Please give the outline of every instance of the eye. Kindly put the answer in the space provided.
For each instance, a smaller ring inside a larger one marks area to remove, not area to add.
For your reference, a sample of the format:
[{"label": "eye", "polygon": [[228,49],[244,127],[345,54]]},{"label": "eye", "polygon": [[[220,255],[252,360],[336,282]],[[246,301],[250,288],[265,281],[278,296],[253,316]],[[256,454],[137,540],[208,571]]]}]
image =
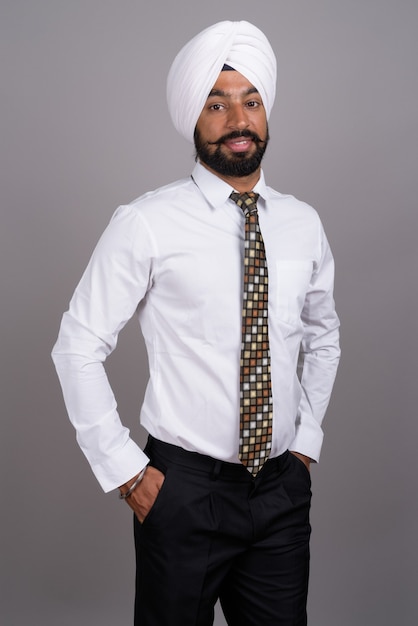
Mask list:
[{"label": "eye", "polygon": [[260,103],[254,100],[253,100],[246,103],[246,106],[250,108],[256,108],[261,105],[260,104]]},{"label": "eye", "polygon": [[225,106],[219,103],[216,103],[209,106],[209,109],[215,111],[219,111],[223,109],[224,107]]}]

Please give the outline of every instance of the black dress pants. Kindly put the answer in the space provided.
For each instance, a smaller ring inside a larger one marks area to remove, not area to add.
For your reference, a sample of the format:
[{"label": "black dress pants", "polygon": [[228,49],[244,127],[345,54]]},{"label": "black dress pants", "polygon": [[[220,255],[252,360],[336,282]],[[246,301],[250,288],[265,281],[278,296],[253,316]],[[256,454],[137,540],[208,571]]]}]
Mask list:
[{"label": "black dress pants", "polygon": [[146,450],[152,465],[164,472],[165,480],[154,505],[142,525],[135,517],[135,540],[137,565],[135,615],[135,626],[209,626],[213,624],[215,604],[219,598],[228,625],[235,626],[303,626],[307,625],[306,608],[309,568],[309,542],[310,534],[309,513],[311,496],[309,472],[303,462],[289,452],[268,461],[255,479],[240,465],[225,463],[150,438]]}]

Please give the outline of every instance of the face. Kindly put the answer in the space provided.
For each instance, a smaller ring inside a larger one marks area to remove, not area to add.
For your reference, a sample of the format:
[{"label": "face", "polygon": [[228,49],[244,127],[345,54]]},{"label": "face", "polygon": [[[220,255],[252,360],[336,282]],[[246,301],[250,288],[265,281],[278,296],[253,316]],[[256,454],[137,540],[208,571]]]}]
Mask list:
[{"label": "face", "polygon": [[222,71],[211,91],[196,125],[195,136],[196,157],[204,164],[222,176],[231,177],[246,177],[258,170],[268,142],[268,131],[266,115],[261,96],[252,84],[242,75],[236,71]]}]

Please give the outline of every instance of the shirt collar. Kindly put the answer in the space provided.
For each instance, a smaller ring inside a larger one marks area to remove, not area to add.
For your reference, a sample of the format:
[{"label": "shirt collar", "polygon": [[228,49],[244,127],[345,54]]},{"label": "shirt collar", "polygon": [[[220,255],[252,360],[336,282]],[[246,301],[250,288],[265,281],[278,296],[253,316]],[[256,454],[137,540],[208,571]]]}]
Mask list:
[{"label": "shirt collar", "polygon": [[[215,208],[223,205],[228,199],[234,188],[230,185],[204,167],[201,163],[197,162],[192,173],[192,178],[210,204]],[[265,201],[267,197],[267,188],[264,177],[263,171],[261,171],[260,178],[256,185],[254,186],[253,191],[257,192]]]}]

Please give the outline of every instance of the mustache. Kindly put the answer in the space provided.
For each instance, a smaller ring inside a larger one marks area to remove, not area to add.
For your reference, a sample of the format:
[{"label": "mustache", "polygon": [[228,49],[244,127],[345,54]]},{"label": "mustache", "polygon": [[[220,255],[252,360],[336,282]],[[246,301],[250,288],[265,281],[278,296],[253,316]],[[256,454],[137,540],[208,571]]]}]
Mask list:
[{"label": "mustache", "polygon": [[262,144],[266,143],[266,140],[262,140],[259,135],[249,130],[244,130],[240,131],[234,131],[230,133],[224,135],[216,141],[212,142],[207,141],[207,145],[220,145],[230,140],[237,139],[242,137],[245,138],[249,138],[253,140],[256,144]]}]

